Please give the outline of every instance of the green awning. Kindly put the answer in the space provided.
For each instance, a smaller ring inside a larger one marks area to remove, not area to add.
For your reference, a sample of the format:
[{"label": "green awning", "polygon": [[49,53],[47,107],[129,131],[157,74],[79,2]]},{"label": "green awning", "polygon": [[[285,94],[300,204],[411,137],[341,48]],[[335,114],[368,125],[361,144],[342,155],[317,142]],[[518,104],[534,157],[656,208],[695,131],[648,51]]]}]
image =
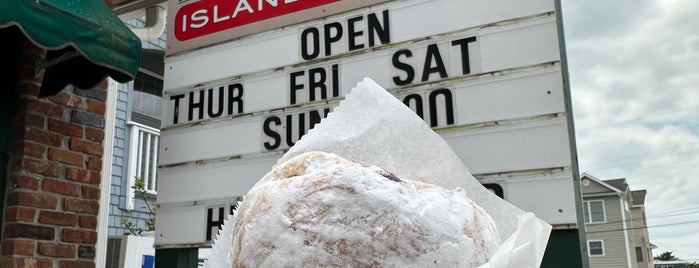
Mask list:
[{"label": "green awning", "polygon": [[47,50],[47,60],[42,67],[46,69],[42,86],[42,95],[54,95],[69,83],[81,88],[92,88],[107,75],[120,82],[127,82],[133,79],[137,73],[140,62],[141,41],[113,12],[102,0],[4,0],[0,12],[0,28],[16,26],[22,30],[26,37],[38,46]]}]

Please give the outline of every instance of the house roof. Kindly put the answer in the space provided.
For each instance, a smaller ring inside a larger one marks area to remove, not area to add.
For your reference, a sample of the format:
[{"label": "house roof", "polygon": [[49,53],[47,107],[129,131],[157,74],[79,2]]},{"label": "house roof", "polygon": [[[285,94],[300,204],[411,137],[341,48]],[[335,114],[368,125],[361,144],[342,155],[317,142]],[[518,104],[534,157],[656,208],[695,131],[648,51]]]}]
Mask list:
[{"label": "house roof", "polygon": [[636,191],[631,191],[632,198],[633,200],[633,204],[631,204],[635,206],[640,205],[644,205],[645,199],[645,198],[647,191],[645,190],[634,190]]},{"label": "house roof", "polygon": [[[608,180],[601,180],[593,176],[586,173],[581,174],[581,180],[587,178],[585,179],[589,179],[618,194],[622,194],[623,193],[625,188],[622,188],[622,185],[626,185],[625,179]],[[619,183],[619,180],[623,181]]]},{"label": "house roof", "polygon": [[626,183],[626,179],[622,178],[618,179],[606,180],[601,181],[613,187],[622,192],[626,191],[627,187],[628,189],[628,184]]}]

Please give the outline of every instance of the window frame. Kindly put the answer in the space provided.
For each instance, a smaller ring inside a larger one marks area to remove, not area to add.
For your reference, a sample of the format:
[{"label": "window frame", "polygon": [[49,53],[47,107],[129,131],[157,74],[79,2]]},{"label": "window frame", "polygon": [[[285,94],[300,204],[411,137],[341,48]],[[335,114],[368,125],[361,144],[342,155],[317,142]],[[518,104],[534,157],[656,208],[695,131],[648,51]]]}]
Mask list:
[{"label": "window frame", "polygon": [[[604,257],[605,255],[604,245],[604,241],[602,240],[588,240],[588,256],[591,257]],[[597,243],[599,241],[602,252],[601,254],[593,254],[592,252],[592,248],[591,243]]]},{"label": "window frame", "polygon": [[[157,129],[131,121],[126,124],[130,127],[130,140],[127,177],[126,200],[126,209],[130,210],[134,209],[136,195],[133,187],[135,184],[135,177],[138,176],[145,180],[146,192],[151,195],[157,195],[157,175],[158,151],[160,131]],[[152,156],[150,153],[151,150],[147,150],[145,156],[141,154],[142,142],[147,143],[143,146],[150,147],[154,147]],[[147,135],[149,137],[147,141],[143,137]],[[151,176],[142,176],[142,174],[151,174]],[[144,163],[142,159],[150,159]],[[145,169],[142,168],[142,164],[145,164]],[[152,137],[153,142],[150,141]]]},{"label": "window frame", "polygon": [[[588,200],[583,202],[583,215],[585,218],[585,223],[588,224],[602,224],[606,223],[606,209],[604,200]],[[602,211],[602,221],[592,221],[592,217],[591,208],[590,204],[594,202],[599,202],[603,205],[601,205]],[[587,213],[584,212],[587,211]]]}]

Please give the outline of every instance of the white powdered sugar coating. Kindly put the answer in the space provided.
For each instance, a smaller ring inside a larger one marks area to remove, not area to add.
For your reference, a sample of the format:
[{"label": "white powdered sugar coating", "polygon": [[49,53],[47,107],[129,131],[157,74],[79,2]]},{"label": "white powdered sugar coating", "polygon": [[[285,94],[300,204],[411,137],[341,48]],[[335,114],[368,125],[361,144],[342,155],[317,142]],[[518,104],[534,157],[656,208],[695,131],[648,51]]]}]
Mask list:
[{"label": "white powdered sugar coating", "polygon": [[233,267],[475,267],[486,262],[495,251],[501,241],[492,219],[479,207],[467,198],[463,189],[448,190],[429,184],[399,179],[378,167],[366,167],[331,154],[319,152],[310,152],[295,157],[272,170],[246,195],[237,214],[231,254]]}]

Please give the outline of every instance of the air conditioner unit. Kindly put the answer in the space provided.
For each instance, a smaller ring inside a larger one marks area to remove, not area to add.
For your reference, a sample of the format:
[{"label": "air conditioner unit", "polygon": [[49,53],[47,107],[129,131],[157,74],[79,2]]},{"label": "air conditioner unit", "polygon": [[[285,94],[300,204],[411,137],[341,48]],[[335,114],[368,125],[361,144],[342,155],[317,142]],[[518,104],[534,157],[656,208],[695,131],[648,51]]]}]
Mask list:
[{"label": "air conditioner unit", "polygon": [[154,237],[149,237],[125,235],[121,236],[109,236],[108,240],[107,251],[106,268],[154,268],[154,262],[155,250],[153,246],[154,242]]}]

